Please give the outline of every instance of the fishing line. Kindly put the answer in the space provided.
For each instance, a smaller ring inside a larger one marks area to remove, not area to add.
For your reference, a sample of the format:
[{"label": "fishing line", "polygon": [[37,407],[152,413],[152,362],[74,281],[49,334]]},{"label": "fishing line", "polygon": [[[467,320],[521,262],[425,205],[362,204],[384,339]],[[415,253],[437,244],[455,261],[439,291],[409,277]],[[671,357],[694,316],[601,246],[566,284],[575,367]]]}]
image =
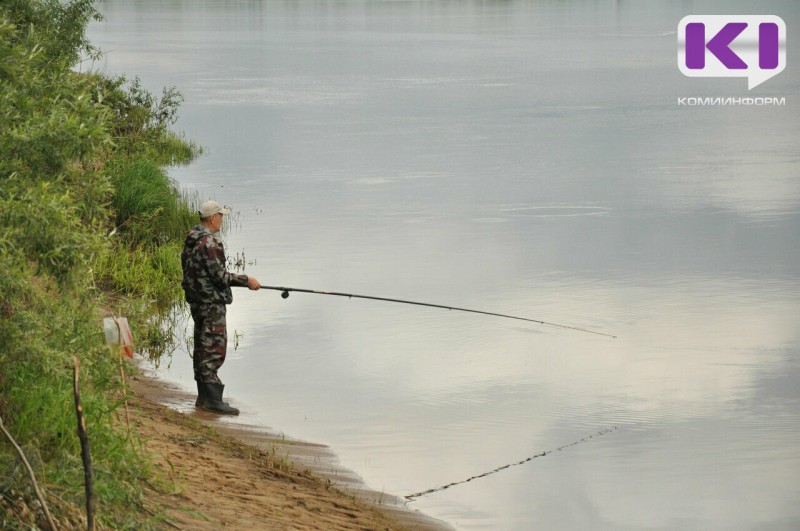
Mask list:
[{"label": "fishing line", "polygon": [[502,466],[481,474],[473,476],[464,480],[454,482],[444,485],[404,496],[406,500],[413,501],[420,497],[442,491],[454,486],[464,484],[480,478],[483,478],[497,473],[512,467],[525,464],[537,458],[545,456],[556,451],[561,451],[565,449],[590,440],[594,438],[608,434],[617,429],[617,425],[612,427],[602,430],[594,434],[586,436],[576,441],[557,448],[554,450],[547,450],[543,452],[529,457],[520,461],[508,464]]},{"label": "fishing line", "polygon": [[355,298],[398,303],[445,309],[494,316],[504,318],[519,320],[577,331],[599,335],[616,339],[616,336],[583,328],[511,315],[497,313],[456,307],[444,305],[375,296],[360,295],[348,293],[321,291],[308,289],[270,286],[260,285],[261,289],[280,291],[282,299],[287,299],[290,292],[294,292]]}]

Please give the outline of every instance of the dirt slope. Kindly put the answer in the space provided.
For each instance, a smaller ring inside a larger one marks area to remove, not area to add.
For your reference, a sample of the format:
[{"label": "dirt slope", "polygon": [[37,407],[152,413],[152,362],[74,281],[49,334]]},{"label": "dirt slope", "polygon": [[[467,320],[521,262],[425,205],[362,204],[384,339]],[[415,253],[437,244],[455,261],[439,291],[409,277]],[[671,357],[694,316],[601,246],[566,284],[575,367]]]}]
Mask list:
[{"label": "dirt slope", "polygon": [[259,529],[389,530],[412,529],[447,529],[439,522],[389,503],[383,506],[363,501],[363,493],[339,491],[339,482],[314,472],[302,465],[303,448],[297,448],[297,456],[288,455],[284,442],[274,438],[271,443],[257,433],[225,430],[224,426],[214,426],[214,415],[195,414],[187,415],[161,405],[160,394],[168,392],[149,379],[136,378],[133,386],[135,393],[129,402],[130,426],[140,434],[164,479],[148,492],[147,511],[164,516],[163,529],[231,529],[252,530]]}]

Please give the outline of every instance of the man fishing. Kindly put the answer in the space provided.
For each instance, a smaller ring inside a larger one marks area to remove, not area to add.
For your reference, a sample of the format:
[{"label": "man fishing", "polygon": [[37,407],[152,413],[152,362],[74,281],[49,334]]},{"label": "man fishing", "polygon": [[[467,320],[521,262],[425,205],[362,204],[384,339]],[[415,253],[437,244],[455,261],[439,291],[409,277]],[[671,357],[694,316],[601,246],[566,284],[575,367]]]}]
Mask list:
[{"label": "man fishing", "polygon": [[221,414],[238,415],[240,411],[222,400],[224,387],[217,374],[225,360],[227,342],[226,319],[226,305],[232,302],[231,286],[246,286],[252,290],[259,290],[260,284],[255,278],[228,272],[226,268],[226,260],[223,243],[216,236],[222,225],[223,216],[231,214],[231,210],[212,200],[202,204],[199,211],[200,223],[190,230],[186,238],[181,258],[183,273],[182,285],[194,323],[194,343],[193,358],[194,376],[197,383],[198,393],[196,407]]}]

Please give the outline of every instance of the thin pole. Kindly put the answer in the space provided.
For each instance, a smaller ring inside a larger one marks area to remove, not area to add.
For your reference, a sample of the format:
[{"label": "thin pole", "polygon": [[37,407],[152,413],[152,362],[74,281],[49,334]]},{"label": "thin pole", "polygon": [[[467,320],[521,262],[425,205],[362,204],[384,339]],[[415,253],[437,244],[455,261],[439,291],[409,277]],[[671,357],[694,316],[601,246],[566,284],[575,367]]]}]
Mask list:
[{"label": "thin pole", "polygon": [[390,298],[336,292],[320,291],[307,289],[260,285],[262,289],[281,291],[281,295],[284,299],[288,298],[290,292],[294,292],[365,299],[406,304],[437,308],[487,315],[530,322],[599,335],[612,338],[618,337],[613,335],[577,327],[510,315],[484,311],[421,302]]},{"label": "thin pole", "polygon": [[27,471],[31,480],[34,490],[34,492],[41,505],[48,523],[49,528],[53,531],[57,531],[57,527],[50,512],[46,503],[45,498],[37,482],[34,472],[23,451],[4,425],[0,417],[0,429],[12,445],[17,452]]},{"label": "thin pole", "polygon": [[87,531],[93,531],[95,528],[95,512],[97,504],[97,500],[94,491],[94,481],[91,463],[91,457],[84,410],[81,401],[79,389],[79,360],[77,356],[73,356],[73,387],[78,427],[77,431],[82,451],[81,455],[84,468],[86,501],[87,523]]}]

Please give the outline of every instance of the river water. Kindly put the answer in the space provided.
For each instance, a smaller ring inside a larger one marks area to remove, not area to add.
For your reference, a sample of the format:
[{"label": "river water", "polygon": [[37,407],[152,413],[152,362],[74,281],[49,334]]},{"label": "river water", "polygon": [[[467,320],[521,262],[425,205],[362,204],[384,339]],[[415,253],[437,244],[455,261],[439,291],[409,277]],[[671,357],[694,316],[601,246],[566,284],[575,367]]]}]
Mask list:
[{"label": "river water", "polygon": [[[175,85],[185,96],[177,128],[206,148],[204,157],[170,173],[185,190],[232,205],[237,213],[225,236],[229,256],[244,255],[245,272],[268,284],[400,298],[510,314],[617,335],[618,339],[546,325],[415,306],[296,293],[284,301],[276,291],[237,291],[229,312],[230,350],[221,376],[243,419],[298,438],[327,444],[375,490],[403,496],[463,480],[550,451],[523,464],[416,498],[408,505],[460,529],[800,529],[800,135],[799,4],[793,1],[751,2],[493,1],[227,1],[107,0],[101,7],[106,19],[89,27],[91,40],[107,53],[96,69],[139,76],[152,91]],[[748,93],[745,79],[687,78],[676,67],[676,25],[687,14],[751,14],[781,15],[788,28],[787,70]],[[784,106],[680,106],[680,97],[785,97]],[[191,362],[183,347],[160,369],[163,377],[191,389]]]}]

